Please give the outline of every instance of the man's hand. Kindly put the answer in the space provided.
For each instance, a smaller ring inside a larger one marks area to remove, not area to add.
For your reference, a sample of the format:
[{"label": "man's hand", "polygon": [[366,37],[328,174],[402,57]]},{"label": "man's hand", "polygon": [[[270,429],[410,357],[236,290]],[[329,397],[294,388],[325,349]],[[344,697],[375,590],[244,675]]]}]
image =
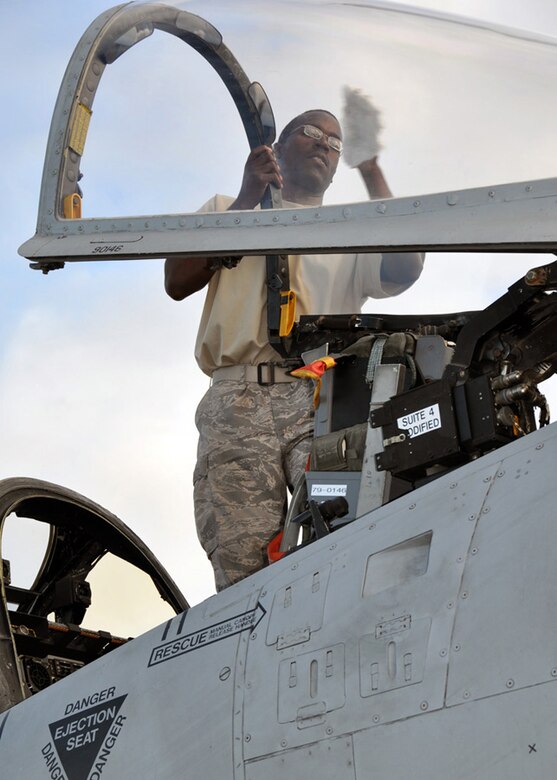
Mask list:
[{"label": "man's hand", "polygon": [[245,165],[241,188],[237,198],[230,206],[229,210],[244,209],[252,209],[260,202],[268,185],[272,184],[279,188],[283,185],[281,173],[272,148],[267,146],[260,146],[252,150]]}]

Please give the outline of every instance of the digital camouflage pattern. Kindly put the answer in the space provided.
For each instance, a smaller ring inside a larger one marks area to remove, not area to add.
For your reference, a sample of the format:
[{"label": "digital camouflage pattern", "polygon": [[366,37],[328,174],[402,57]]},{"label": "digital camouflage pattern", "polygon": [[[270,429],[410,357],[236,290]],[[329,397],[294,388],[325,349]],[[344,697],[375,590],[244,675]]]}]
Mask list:
[{"label": "digital camouflage pattern", "polygon": [[212,384],[200,403],[196,415],[196,424],[200,434],[197,463],[194,474],[194,500],[197,531],[200,541],[213,565],[217,590],[221,590],[267,565],[266,545],[280,529],[284,519],[288,486],[293,484],[306,465],[313,431],[312,381],[298,380],[263,387],[254,382],[232,381],[227,380]]}]

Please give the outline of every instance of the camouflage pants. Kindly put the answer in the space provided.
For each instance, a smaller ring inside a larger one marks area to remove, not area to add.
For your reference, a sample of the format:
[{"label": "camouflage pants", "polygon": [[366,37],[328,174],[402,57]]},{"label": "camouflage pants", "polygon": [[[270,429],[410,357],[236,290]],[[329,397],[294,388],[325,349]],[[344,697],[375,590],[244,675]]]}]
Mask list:
[{"label": "camouflage pants", "polygon": [[265,566],[267,562],[266,549],[268,543],[280,529],[284,519],[288,486],[292,486],[299,474],[303,472],[308,456],[313,428],[312,382],[303,380],[260,387],[256,382],[224,381],[213,384],[200,402],[196,415],[196,424],[200,433],[197,463],[194,474],[194,504],[198,537],[213,565],[217,590],[221,590]]}]

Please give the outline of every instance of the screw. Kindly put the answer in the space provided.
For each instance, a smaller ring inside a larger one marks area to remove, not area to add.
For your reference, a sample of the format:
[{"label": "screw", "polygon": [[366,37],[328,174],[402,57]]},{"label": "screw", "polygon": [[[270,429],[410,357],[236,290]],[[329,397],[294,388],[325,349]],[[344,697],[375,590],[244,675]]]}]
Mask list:
[{"label": "screw", "polygon": [[224,681],[225,681],[230,677],[231,671],[230,667],[225,667],[219,671],[219,680]]}]

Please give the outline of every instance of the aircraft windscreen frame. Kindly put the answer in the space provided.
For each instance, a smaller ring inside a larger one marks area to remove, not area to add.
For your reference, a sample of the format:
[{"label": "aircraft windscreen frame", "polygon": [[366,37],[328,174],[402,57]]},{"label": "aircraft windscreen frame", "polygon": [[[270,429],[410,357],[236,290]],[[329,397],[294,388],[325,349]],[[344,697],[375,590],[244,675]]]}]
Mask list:
[{"label": "aircraft windscreen frame", "polygon": [[262,88],[249,79],[213,24],[179,7],[155,3],[130,3],[105,11],[89,27],[75,49],[62,82],[52,122],[45,161],[36,235],[20,247],[20,254],[35,261],[31,266],[46,271],[63,266],[66,261],[158,258],[176,256],[255,255],[277,253],[422,250],[434,251],[557,252],[557,221],[551,217],[557,205],[557,181],[556,177],[380,200],[308,207],[203,214],[193,213],[82,219],[78,169],[84,150],[92,104],[105,67],[152,34],[155,29],[174,35],[198,51],[219,74],[237,106],[250,146],[272,142],[275,130],[271,107]]}]

